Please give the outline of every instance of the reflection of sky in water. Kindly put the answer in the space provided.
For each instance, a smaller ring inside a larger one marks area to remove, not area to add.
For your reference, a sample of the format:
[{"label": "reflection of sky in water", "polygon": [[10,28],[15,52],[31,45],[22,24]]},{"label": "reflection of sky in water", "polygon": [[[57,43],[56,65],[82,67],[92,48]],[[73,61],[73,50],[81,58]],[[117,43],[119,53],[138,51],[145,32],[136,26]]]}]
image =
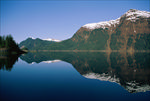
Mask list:
[{"label": "reflection of sky in water", "polygon": [[54,100],[74,101],[78,100],[82,101],[107,100],[117,100],[121,101],[126,100],[144,100],[142,101],[146,100],[148,101],[150,97],[150,92],[140,93],[134,93],[132,94],[116,83],[112,82],[105,81],[101,81],[96,79],[88,79],[84,77],[70,64],[63,61],[61,61],[53,63],[49,63],[49,64],[42,62],[38,64],[37,63],[33,64],[28,64],[20,59],[19,58],[19,62],[16,63],[11,71],[6,71],[0,70],[1,83],[0,86],[1,95],[1,99],[10,100],[8,99],[15,100],[25,101],[34,100],[38,101],[44,100],[42,101],[47,100],[47,101],[51,100],[56,101]]}]

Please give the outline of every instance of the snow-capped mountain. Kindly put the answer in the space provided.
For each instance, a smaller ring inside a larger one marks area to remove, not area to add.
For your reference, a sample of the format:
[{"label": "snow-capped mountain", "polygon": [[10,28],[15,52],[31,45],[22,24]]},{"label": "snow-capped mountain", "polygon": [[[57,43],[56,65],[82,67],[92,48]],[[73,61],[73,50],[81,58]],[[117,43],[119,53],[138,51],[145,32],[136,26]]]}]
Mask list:
[{"label": "snow-capped mountain", "polygon": [[[134,9],[131,9],[125,13],[120,17],[115,20],[105,21],[96,23],[92,23],[86,24],[79,29],[70,39],[64,40],[62,41],[54,39],[42,39],[43,41],[50,42],[54,42],[51,44],[43,44],[39,47],[35,49],[36,44],[33,44],[33,47],[29,47],[36,50],[38,49],[41,50],[109,50],[107,51],[116,50],[123,51],[130,50],[128,51],[139,50],[150,50],[150,39],[149,41],[150,35],[150,12],[146,11],[142,11]],[[35,40],[37,39],[31,38]]]},{"label": "snow-capped mountain", "polygon": [[150,12],[137,10],[135,9],[131,9],[122,16],[125,16],[128,18],[125,20],[129,20],[133,22],[134,22],[140,18],[140,17],[145,18],[149,18],[150,16]]},{"label": "snow-capped mountain", "polygon": [[81,27],[93,30],[93,29],[104,28],[102,29],[113,27],[111,26],[116,27],[116,24],[117,26],[120,22],[120,20],[122,17],[126,17],[126,20],[130,20],[130,21],[134,22],[140,18],[140,17],[145,18],[150,18],[150,12],[137,10],[135,9],[131,9],[128,11],[123,15],[115,20],[105,21],[96,23],[92,23],[86,24],[83,26]]},{"label": "snow-capped mountain", "polygon": [[[47,41],[48,41],[61,42],[61,40],[60,40],[49,38],[45,39],[41,39]],[[31,37],[33,36],[28,37],[34,40],[37,38]]]},{"label": "snow-capped mountain", "polygon": [[46,39],[41,39],[43,40],[50,41],[61,42],[61,40],[54,39],[48,38]]},{"label": "snow-capped mountain", "polygon": [[[84,49],[101,50],[145,50],[150,49],[150,42],[147,40],[150,36],[150,23],[149,25],[150,19],[150,12],[146,11],[142,11],[133,9],[131,9],[125,13],[120,17],[115,20],[105,21],[96,23],[92,23],[86,24],[79,29],[71,39],[77,45],[75,49],[83,49],[83,46],[87,48]],[[83,44],[84,42],[84,46]]]},{"label": "snow-capped mountain", "polygon": [[30,38],[34,40],[37,39],[31,36],[28,38]]},{"label": "snow-capped mountain", "polygon": [[116,27],[117,24],[119,24],[120,18],[119,18],[115,20],[106,21],[95,23],[90,23],[83,26],[81,27],[89,29],[94,30],[94,29],[103,28],[103,29],[111,27],[111,26]]}]

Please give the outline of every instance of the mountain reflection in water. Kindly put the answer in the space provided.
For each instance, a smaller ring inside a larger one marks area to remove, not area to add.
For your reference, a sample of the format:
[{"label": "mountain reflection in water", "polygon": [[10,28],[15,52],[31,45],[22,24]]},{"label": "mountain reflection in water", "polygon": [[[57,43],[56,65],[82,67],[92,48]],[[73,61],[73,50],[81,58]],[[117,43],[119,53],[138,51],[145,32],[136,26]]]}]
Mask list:
[{"label": "mountain reflection in water", "polygon": [[150,58],[150,53],[143,52],[138,52],[133,54],[122,52],[123,53],[115,52],[110,53],[104,52],[76,52],[78,53],[72,52],[37,52],[35,53],[29,53],[25,54],[20,57],[23,61],[25,61],[30,64],[35,63],[33,62],[38,63],[42,62],[49,63],[63,61],[67,62],[73,65],[76,70],[83,76],[90,79],[97,79],[102,81],[106,81],[115,82],[122,86],[123,87],[131,93],[143,92],[148,91],[150,90],[150,79],[149,81],[150,73],[150,66],[149,62]]}]

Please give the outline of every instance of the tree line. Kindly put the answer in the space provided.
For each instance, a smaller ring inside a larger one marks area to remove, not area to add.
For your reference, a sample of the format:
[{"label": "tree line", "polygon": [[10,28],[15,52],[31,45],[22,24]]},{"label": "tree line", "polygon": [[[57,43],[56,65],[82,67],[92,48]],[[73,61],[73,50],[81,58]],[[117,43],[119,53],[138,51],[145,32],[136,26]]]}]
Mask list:
[{"label": "tree line", "polygon": [[0,36],[0,48],[5,48],[9,51],[13,51],[17,52],[20,51],[18,44],[16,43],[11,35],[6,35],[8,36]]}]

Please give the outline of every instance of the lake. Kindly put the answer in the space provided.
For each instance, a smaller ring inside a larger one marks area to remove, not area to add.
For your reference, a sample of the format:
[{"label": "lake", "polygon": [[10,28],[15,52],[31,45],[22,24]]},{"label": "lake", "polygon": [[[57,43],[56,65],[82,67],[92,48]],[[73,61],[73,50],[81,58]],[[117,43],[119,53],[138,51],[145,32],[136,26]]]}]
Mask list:
[{"label": "lake", "polygon": [[0,100],[3,101],[150,101],[150,53],[146,52],[137,52],[133,53],[119,52],[111,52],[113,53],[105,52],[32,52],[34,53],[29,53],[18,56],[14,56],[1,55],[0,58]]}]

